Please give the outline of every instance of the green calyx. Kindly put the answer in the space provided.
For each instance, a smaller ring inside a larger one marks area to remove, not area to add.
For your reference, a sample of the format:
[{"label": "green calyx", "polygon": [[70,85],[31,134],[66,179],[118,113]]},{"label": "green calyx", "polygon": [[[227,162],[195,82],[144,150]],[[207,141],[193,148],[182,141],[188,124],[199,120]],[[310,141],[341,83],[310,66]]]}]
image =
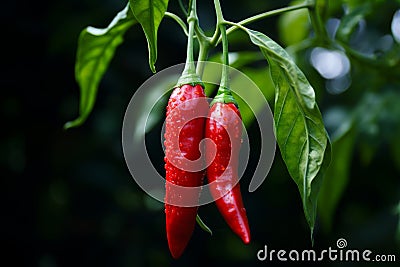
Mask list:
[{"label": "green calyx", "polygon": [[190,85],[194,86],[198,84],[202,86],[204,89],[204,84],[201,79],[200,76],[195,73],[191,72],[186,72],[184,71],[178,81],[175,87],[180,87],[186,84],[190,84]]},{"label": "green calyx", "polygon": [[210,104],[210,106],[214,105],[216,103],[223,103],[227,104],[232,103],[238,108],[238,106],[237,102],[233,96],[230,89],[226,87],[220,86],[216,95],[213,100]]}]

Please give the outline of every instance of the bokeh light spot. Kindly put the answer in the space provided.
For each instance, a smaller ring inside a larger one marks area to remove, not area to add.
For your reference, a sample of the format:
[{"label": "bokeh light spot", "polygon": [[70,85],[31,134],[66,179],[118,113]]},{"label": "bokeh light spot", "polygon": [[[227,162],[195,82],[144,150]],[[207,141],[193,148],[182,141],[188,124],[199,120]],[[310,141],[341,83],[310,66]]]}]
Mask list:
[{"label": "bokeh light spot", "polygon": [[393,18],[391,26],[392,32],[394,37],[396,41],[400,43],[400,10],[397,10],[394,15]]},{"label": "bokeh light spot", "polygon": [[318,47],[314,49],[311,53],[311,63],[315,69],[319,72],[321,76],[327,79],[333,79],[341,77],[348,73],[350,69],[350,63],[348,59],[342,52],[338,51],[334,51]]}]

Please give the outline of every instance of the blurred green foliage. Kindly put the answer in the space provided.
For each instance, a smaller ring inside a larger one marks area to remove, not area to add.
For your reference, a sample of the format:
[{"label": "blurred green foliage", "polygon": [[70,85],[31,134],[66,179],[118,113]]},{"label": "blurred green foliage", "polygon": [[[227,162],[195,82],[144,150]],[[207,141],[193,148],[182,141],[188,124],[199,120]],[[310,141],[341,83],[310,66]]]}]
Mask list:
[{"label": "blurred green foliage", "polygon": [[[250,122],[246,124],[252,151],[248,167],[242,180],[243,196],[252,231],[252,244],[245,246],[230,232],[213,204],[202,207],[200,216],[213,231],[212,238],[198,227],[183,257],[175,262],[169,254],[165,236],[163,206],[143,193],[131,178],[124,161],[121,144],[121,130],[124,113],[132,94],[151,74],[148,64],[147,43],[139,26],[128,31],[100,85],[98,98],[92,114],[83,126],[67,131],[62,129],[64,123],[76,117],[79,103],[78,87],[74,77],[74,64],[77,40],[82,29],[89,25],[102,28],[127,4],[123,1],[73,1],[59,2],[5,2],[2,17],[6,37],[12,42],[5,42],[4,68],[0,82],[2,86],[1,113],[4,123],[1,147],[2,180],[5,184],[1,234],[5,247],[3,262],[18,266],[250,266],[269,264],[257,262],[256,253],[266,245],[272,249],[302,249],[310,247],[309,234],[296,187],[292,182],[278,151],[272,168],[263,186],[251,195],[247,191],[250,177],[257,163],[257,150],[261,141],[258,128]],[[315,249],[320,250],[334,247],[339,236],[347,239],[349,248],[370,249],[375,253],[399,255],[400,216],[398,211],[400,195],[400,92],[399,43],[392,36],[392,22],[395,12],[400,9],[400,1],[347,1],[331,1],[326,13],[327,34],[340,45],[329,49],[344,49],[351,65],[350,72],[335,79],[324,79],[309,61],[314,47],[306,42],[314,34],[309,22],[305,24],[303,15],[286,14],[252,24],[250,28],[263,32],[289,50],[316,91],[317,100],[333,143],[333,161],[326,177],[320,197],[320,212],[315,231]],[[186,37],[173,21],[165,19],[159,26],[157,70],[185,61]],[[250,15],[288,5],[290,1],[221,1],[226,19],[238,21]],[[271,83],[265,62],[258,62],[239,66],[263,89],[272,106]],[[210,3],[201,1],[198,11],[201,25],[211,31],[215,20]],[[246,51],[257,54],[240,32],[230,35],[231,52]],[[163,174],[163,156],[160,144],[151,146],[150,155],[159,172]],[[160,140],[161,120],[145,135],[148,142]],[[177,1],[170,1],[168,9],[181,15]],[[328,262],[323,266],[336,266],[350,263]],[[357,20],[351,20],[348,14],[357,14]],[[344,29],[337,38],[338,28]],[[308,262],[296,264],[310,266]],[[385,266],[397,266],[386,262]]]}]

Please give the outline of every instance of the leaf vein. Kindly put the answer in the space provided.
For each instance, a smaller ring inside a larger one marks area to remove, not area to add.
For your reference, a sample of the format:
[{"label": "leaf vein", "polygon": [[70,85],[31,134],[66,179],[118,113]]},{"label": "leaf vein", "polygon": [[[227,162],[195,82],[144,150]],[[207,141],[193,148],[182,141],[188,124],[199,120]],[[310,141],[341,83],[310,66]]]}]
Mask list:
[{"label": "leaf vein", "polygon": [[292,125],[288,133],[284,142],[285,149],[285,153],[286,155],[287,142],[293,130],[295,125],[296,125],[297,120],[299,117],[300,113],[297,113],[297,115],[293,121]]},{"label": "leaf vein", "polygon": [[283,112],[284,107],[286,104],[286,99],[288,95],[289,91],[290,90],[286,90],[286,92],[282,101],[283,101],[283,102],[279,111],[278,117],[277,118],[276,127],[278,127],[280,122],[281,117]]}]

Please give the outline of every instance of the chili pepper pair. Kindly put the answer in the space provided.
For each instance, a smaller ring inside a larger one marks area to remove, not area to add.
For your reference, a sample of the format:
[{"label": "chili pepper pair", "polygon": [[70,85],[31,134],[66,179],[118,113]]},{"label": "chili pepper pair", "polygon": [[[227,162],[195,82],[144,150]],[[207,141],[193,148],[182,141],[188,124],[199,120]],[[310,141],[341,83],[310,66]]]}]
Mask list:
[{"label": "chili pepper pair", "polygon": [[[240,113],[231,95],[228,101],[219,93],[209,108],[203,88],[200,84],[193,85],[188,84],[175,88],[170,97],[167,108],[165,139],[165,145],[166,195],[165,211],[166,215],[166,229],[169,248],[173,258],[179,258],[185,249],[192,235],[195,225],[198,206],[191,207],[169,204],[167,203],[187,203],[199,200],[200,190],[194,190],[189,196],[174,188],[174,185],[186,187],[200,187],[203,183],[204,176],[206,173],[210,188],[211,194],[216,203],[218,209],[233,232],[239,236],[246,245],[250,242],[250,232],[246,212],[242,200],[238,178],[238,162],[241,143],[242,123]],[[205,171],[200,168],[201,161],[197,161],[201,155],[199,148],[201,140],[208,137],[212,142],[207,142],[205,148],[206,162],[211,162]],[[187,160],[197,162],[195,165],[186,164]]]}]

